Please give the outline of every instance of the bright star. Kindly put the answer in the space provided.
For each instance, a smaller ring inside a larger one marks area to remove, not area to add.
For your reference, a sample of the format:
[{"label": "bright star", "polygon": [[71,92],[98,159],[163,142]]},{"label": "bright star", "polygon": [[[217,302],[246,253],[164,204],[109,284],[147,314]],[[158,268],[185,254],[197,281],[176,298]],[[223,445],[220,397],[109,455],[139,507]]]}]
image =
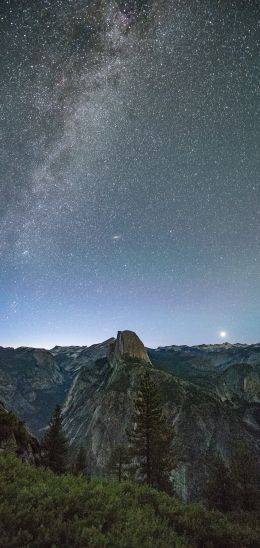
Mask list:
[{"label": "bright star", "polygon": [[219,335],[221,338],[225,338],[227,333],[225,331],[221,331],[219,334]]}]

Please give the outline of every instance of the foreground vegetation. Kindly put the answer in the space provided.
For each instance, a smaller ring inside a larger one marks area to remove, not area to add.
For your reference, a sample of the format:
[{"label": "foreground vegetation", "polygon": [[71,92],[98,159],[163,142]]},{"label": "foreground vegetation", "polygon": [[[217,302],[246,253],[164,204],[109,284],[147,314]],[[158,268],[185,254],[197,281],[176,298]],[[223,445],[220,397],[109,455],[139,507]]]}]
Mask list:
[{"label": "foreground vegetation", "polygon": [[210,511],[201,505],[196,504],[184,505],[166,494],[146,486],[142,486],[129,482],[121,482],[98,480],[87,481],[85,477],[72,475],[56,475],[42,468],[36,468],[22,462],[13,455],[1,453],[0,458],[0,543],[2,547],[39,547],[80,547],[147,548],[186,547],[229,548],[260,547],[260,530],[257,526],[257,514],[242,514],[226,516],[220,512]]}]

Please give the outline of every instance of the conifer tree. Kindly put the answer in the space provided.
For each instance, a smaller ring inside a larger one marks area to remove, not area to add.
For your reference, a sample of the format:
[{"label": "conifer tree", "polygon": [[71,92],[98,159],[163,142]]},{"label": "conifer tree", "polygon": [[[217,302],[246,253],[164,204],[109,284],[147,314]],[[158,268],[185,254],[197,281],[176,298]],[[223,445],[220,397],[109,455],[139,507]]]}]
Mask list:
[{"label": "conifer tree", "polygon": [[208,458],[208,476],[203,494],[207,502],[207,505],[212,509],[216,509],[223,512],[227,512],[233,509],[233,486],[230,472],[223,459],[219,453],[216,452]]},{"label": "conifer tree", "polygon": [[166,491],[171,492],[172,488],[170,480],[170,473],[173,467],[173,454],[172,450],[173,430],[170,426],[168,421],[164,415],[159,391],[155,382],[148,372],[143,377],[140,384],[140,388],[136,399],[134,413],[132,418],[133,426],[128,435],[131,455],[134,457],[138,474],[141,480],[149,485]]},{"label": "conifer tree", "polygon": [[64,433],[62,427],[61,406],[56,406],[51,417],[48,430],[43,440],[42,446],[43,456],[43,463],[48,467],[55,473],[64,473],[66,470],[66,460],[68,449],[67,441]]},{"label": "conifer tree", "polygon": [[84,473],[86,469],[86,453],[84,448],[83,445],[81,445],[78,451],[75,466],[75,472],[78,474]]},{"label": "conifer tree", "polygon": [[257,468],[256,460],[253,454],[245,444],[246,443],[239,443],[235,448],[232,454],[231,463],[231,474],[236,502],[236,507],[246,511],[251,511],[259,509],[260,503],[260,485],[259,476]]},{"label": "conifer tree", "polygon": [[126,471],[128,466],[130,462],[129,453],[126,447],[121,446],[117,446],[112,450],[110,459],[108,465],[108,470],[120,483],[126,476]]}]

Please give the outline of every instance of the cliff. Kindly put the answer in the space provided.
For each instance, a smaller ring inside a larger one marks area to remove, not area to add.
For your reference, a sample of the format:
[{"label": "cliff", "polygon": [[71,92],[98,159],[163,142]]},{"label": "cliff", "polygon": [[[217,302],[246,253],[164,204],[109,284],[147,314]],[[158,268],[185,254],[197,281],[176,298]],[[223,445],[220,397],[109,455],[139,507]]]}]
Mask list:
[{"label": "cliff", "polygon": [[0,402],[0,452],[9,452],[14,453],[25,461],[34,464],[40,464],[40,448],[37,440],[17,417],[12,413],[7,411],[7,410],[2,402]]}]

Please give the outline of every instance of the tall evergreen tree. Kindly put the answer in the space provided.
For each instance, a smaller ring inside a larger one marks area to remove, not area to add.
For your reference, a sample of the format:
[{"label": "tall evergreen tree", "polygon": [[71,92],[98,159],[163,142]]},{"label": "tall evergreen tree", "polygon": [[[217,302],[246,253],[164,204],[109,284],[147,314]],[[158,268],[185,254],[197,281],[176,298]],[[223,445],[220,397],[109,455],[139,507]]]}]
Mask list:
[{"label": "tall evergreen tree", "polygon": [[256,459],[253,454],[245,444],[246,443],[239,443],[235,448],[232,454],[231,463],[231,474],[234,487],[233,486],[236,502],[236,507],[246,511],[251,511],[259,509],[260,505],[260,487],[259,472],[258,474]]},{"label": "tall evergreen tree", "polygon": [[46,466],[50,468],[53,472],[58,473],[64,473],[66,470],[66,460],[68,449],[67,441],[64,433],[62,427],[61,406],[56,406],[51,417],[48,430],[43,440],[42,447],[43,457],[43,461]]},{"label": "tall evergreen tree", "polygon": [[149,485],[170,492],[172,488],[170,480],[170,473],[173,467],[173,454],[172,450],[173,430],[163,413],[163,409],[158,388],[148,371],[142,378],[139,391],[137,395],[133,417],[133,427],[128,433],[130,451],[135,460],[138,473],[140,478]]},{"label": "tall evergreen tree", "polygon": [[233,499],[233,486],[230,472],[223,459],[219,453],[215,453],[208,458],[208,476],[203,494],[207,502],[208,508],[216,509],[223,512],[227,512],[232,510],[234,500]]},{"label": "tall evergreen tree", "polygon": [[108,465],[108,470],[119,482],[126,478],[126,472],[130,462],[129,453],[126,447],[121,446],[117,446],[112,450],[110,459]]},{"label": "tall evergreen tree", "polygon": [[78,474],[84,473],[86,469],[87,462],[86,461],[86,453],[84,448],[83,445],[81,445],[78,451],[75,464],[75,472]]}]

